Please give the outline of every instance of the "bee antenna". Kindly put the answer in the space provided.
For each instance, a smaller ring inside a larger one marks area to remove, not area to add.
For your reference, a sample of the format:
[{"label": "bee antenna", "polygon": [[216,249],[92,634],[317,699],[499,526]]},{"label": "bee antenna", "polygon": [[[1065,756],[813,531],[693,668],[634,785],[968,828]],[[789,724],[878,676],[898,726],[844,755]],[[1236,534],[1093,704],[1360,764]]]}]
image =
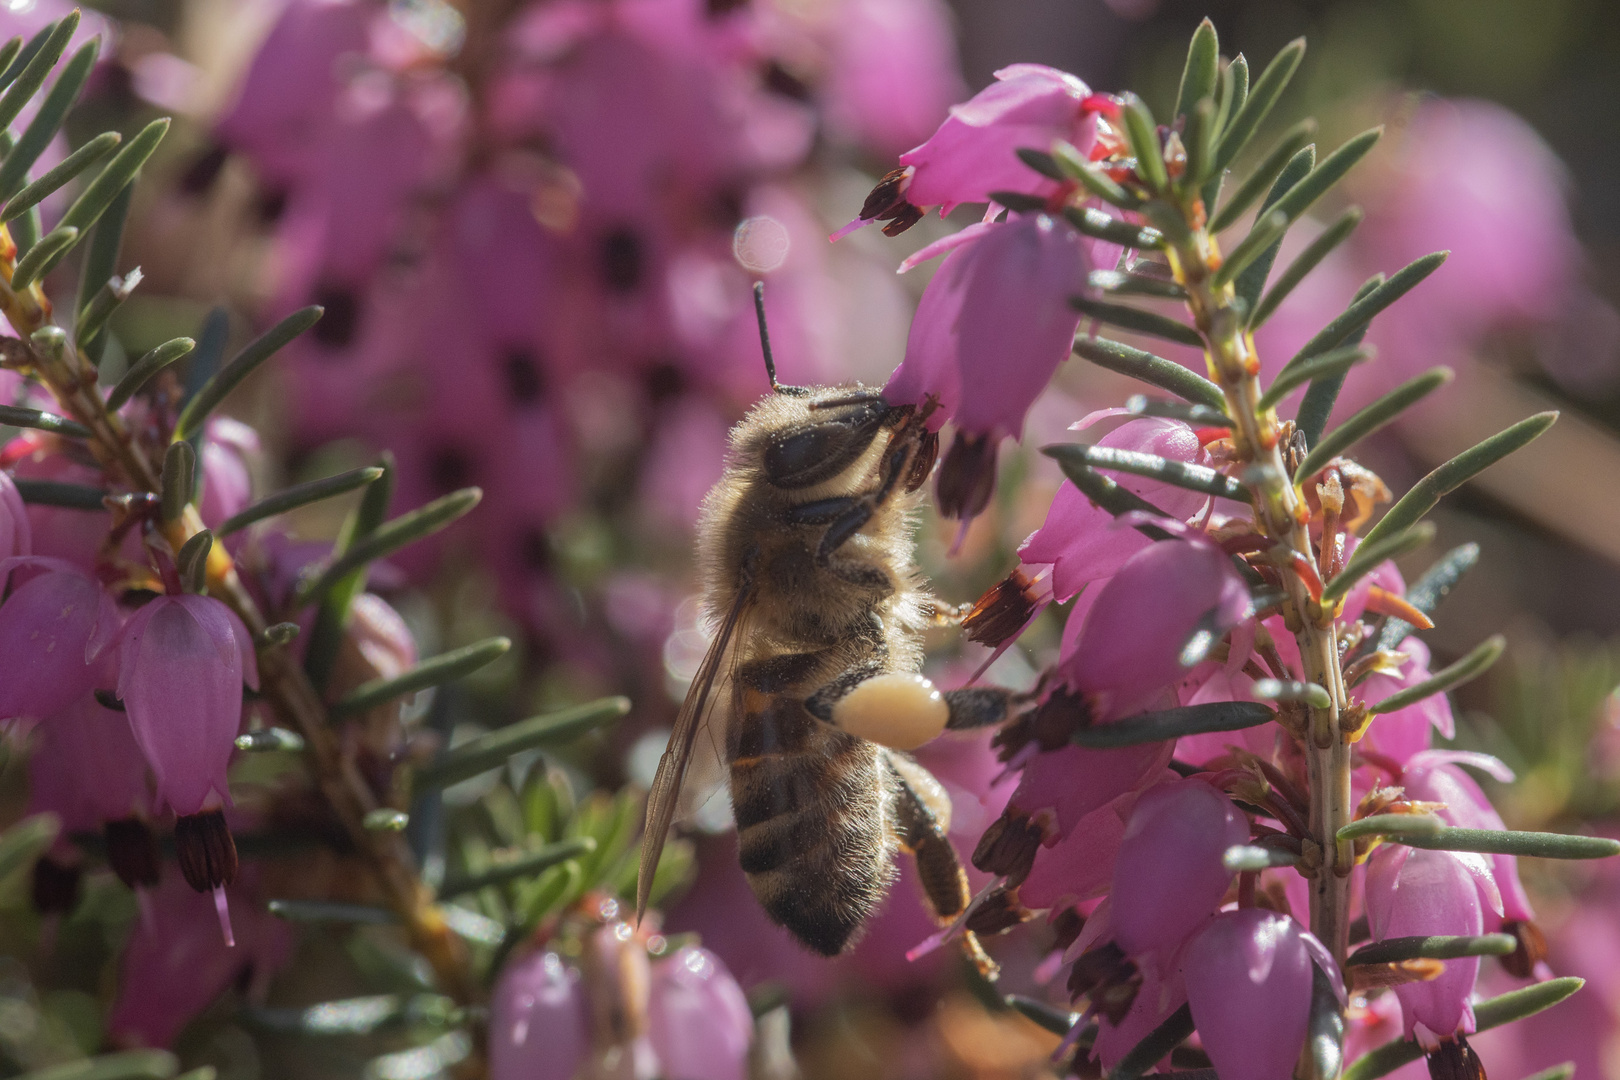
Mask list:
[{"label": "bee antenna", "polygon": [[764,281],[755,281],[753,288],[753,294],[759,333],[765,367],[773,392],[781,392],[782,388],[777,379],[775,364],[769,335],[764,302]]}]

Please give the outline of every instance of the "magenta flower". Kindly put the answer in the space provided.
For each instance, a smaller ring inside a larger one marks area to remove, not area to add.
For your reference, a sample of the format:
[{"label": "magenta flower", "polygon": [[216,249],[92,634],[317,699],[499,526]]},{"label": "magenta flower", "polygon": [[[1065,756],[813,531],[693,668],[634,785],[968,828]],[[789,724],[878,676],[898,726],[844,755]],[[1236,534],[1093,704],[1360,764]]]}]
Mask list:
[{"label": "magenta flower", "polygon": [[198,507],[201,518],[207,527],[213,528],[248,505],[253,490],[247,460],[261,451],[257,433],[245,424],[229,418],[213,418],[208,421],[201,453],[202,483]]},{"label": "magenta flower", "polygon": [[238,618],[222,602],[207,596],[158,596],[131,616],[121,640],[118,685],[136,740],[156,776],[158,799],[180,815],[193,815],[230,803],[226,771],[241,721],[243,683],[257,689],[257,667],[251,637]]},{"label": "magenta flower", "polygon": [[53,811],[61,817],[64,832],[85,832],[100,829],[103,823],[145,814],[150,810],[145,763],[136,744],[128,719],[122,714],[102,707],[91,694],[87,694],[38,726],[29,760],[30,802],[31,811]]},{"label": "magenta flower", "polygon": [[588,1051],[588,1032],[585,1005],[578,985],[579,971],[569,968],[558,954],[550,951],[537,951],[506,964],[493,993],[489,1033],[490,1073],[492,1080],[572,1080]]},{"label": "magenta flower", "polygon": [[1201,780],[1189,779],[1152,788],[1140,797],[1122,836],[1110,898],[1114,939],[1127,956],[1137,959],[1167,956],[1216,910],[1233,876],[1222,863],[1225,850],[1248,841],[1248,821],[1227,796]]},{"label": "magenta flower", "polygon": [[0,582],[10,575],[16,588],[0,607],[0,719],[40,719],[59,712],[90,692],[98,678],[97,660],[118,633],[119,619],[113,600],[92,577],[64,560],[37,556],[24,556],[0,560]]},{"label": "magenta flower", "polygon": [[136,921],[122,958],[119,992],[107,1020],[108,1037],[117,1045],[164,1047],[171,1045],[187,1023],[249,973],[248,997],[262,997],[272,976],[290,958],[293,941],[288,925],[233,889],[238,911],[239,947],[227,947],[212,926],[212,902],[172,876],[149,894],[148,917]]},{"label": "magenta flower", "polygon": [[[1458,767],[1458,763],[1473,765],[1505,783],[1513,780],[1513,773],[1496,758],[1483,754],[1441,750],[1427,750],[1414,755],[1408,763],[1400,781],[1407,798],[1442,803],[1439,815],[1454,827],[1503,830],[1505,824],[1476,782]],[[1500,895],[1500,916],[1508,920],[1519,921],[1532,919],[1534,915],[1518,874],[1516,856],[1504,854],[1487,855],[1494,883]],[[1482,897],[1490,904],[1491,896]]]},{"label": "magenta flower", "polygon": [[[1475,880],[1490,875],[1483,857],[1472,854],[1409,848],[1389,843],[1376,850],[1367,864],[1366,903],[1373,940],[1416,935],[1479,935],[1484,929],[1480,891]],[[1402,1006],[1405,1037],[1417,1037],[1427,1050],[1455,1032],[1472,1033],[1475,1025],[1470,996],[1481,965],[1478,956],[1444,961],[1444,970],[1437,979],[1394,987]]]},{"label": "magenta flower", "polygon": [[1219,914],[1191,940],[1181,960],[1188,998],[1203,1046],[1223,1080],[1290,1080],[1305,1037],[1312,993],[1312,960],[1299,924],[1282,914],[1251,908]]},{"label": "magenta flower", "polygon": [[1152,784],[1164,774],[1173,746],[1167,743],[1147,743],[1112,749],[1092,749],[1071,745],[1033,755],[1024,766],[1020,781],[1009,802],[1010,808],[1032,814],[1050,811],[1052,834],[1066,836],[1079,822],[1124,793]]},{"label": "magenta flower", "polygon": [[1105,1071],[1111,1070],[1139,1043],[1187,1001],[1187,990],[1179,967],[1162,975],[1151,966],[1141,971],[1141,983],[1125,1015],[1116,1024],[1106,1015],[1099,1017],[1099,1030],[1092,1052]]},{"label": "magenta flower", "polygon": [[[1397,764],[1404,764],[1415,755],[1428,749],[1434,731],[1448,739],[1454,736],[1454,722],[1448,697],[1444,694],[1435,694],[1405,708],[1376,716],[1363,736],[1361,747],[1379,754]],[[1399,673],[1373,673],[1356,688],[1357,696],[1370,703],[1375,703],[1430,677],[1428,645],[1414,636],[1408,636],[1398,649],[1411,659]]]},{"label": "magenta flower", "polygon": [[834,21],[833,51],[822,94],[826,126],[834,133],[883,155],[896,154],[928,136],[964,90],[956,66],[956,45],[949,9],[931,0],[844,0]]},{"label": "magenta flower", "polygon": [[1096,135],[1096,113],[1087,105],[1092,92],[1079,78],[1041,64],[1015,64],[995,72],[996,81],[965,103],[952,107],[950,116],[926,142],[900,157],[900,164],[913,170],[904,198],[919,207],[939,206],[943,215],[962,202],[988,202],[992,192],[1002,189],[1042,195],[1057,189],[1055,183],[1034,172],[1015,155],[1017,150],[1025,147],[1045,151],[1058,139],[1072,143],[1083,155],[1088,153]]},{"label": "magenta flower", "polygon": [[9,473],[0,471],[0,559],[31,555],[31,529],[25,505]]},{"label": "magenta flower", "polygon": [[[1025,541],[1019,550],[1024,563],[1033,566],[1048,564],[1053,567],[1053,594],[1058,603],[1072,598],[1086,583],[1110,577],[1133,555],[1155,543],[1135,529],[1117,527],[1115,517],[1091,502],[1070,482],[1064,480],[1052,502],[1044,524]],[[1208,464],[1208,455],[1191,426],[1181,421],[1146,417],[1125,423],[1097,440],[1099,446],[1147,453],[1185,463]],[[1120,473],[1114,478],[1123,486],[1174,517],[1185,520],[1198,512],[1207,499],[1198,493],[1143,477]]]},{"label": "magenta flower", "polygon": [[1077,632],[1065,634],[1058,667],[1073,688],[1092,697],[1099,718],[1117,718],[1138,710],[1192,668],[1224,634],[1250,616],[1249,589],[1225,553],[1212,543],[1198,538],[1162,540],[1135,554],[1096,593]]},{"label": "magenta flower", "polygon": [[660,1076],[673,1080],[746,1080],[749,1049],[753,1033],[753,1019],[743,992],[719,958],[705,949],[688,945],[653,966],[648,1007],[648,1035],[660,1063]]}]

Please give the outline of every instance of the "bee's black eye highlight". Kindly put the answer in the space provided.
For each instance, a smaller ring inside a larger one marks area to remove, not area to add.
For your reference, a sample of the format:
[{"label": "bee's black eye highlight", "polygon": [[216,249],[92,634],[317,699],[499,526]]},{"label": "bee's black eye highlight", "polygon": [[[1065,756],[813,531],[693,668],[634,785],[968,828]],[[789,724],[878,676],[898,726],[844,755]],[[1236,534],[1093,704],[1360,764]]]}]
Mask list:
[{"label": "bee's black eye highlight", "polygon": [[879,398],[841,405],[842,414],[778,432],[765,447],[763,463],[768,480],[777,487],[789,489],[806,487],[829,480],[845,470],[864,453],[883,426],[891,409]]}]

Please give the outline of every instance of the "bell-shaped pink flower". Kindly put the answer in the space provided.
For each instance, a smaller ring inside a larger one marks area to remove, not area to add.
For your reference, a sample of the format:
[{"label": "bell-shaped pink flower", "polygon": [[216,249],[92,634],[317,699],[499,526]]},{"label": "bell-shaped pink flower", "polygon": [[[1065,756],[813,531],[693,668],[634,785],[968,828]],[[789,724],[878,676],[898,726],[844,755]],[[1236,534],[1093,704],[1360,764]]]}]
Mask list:
[{"label": "bell-shaped pink flower", "polygon": [[926,288],[913,319],[904,358],[883,391],[889,403],[922,405],[933,396],[941,407],[929,419],[934,428],[952,418],[961,430],[997,438],[1021,433],[1027,411],[1070,351],[1080,315],[1067,301],[1085,288],[1091,259],[1079,235],[1066,224],[1042,213],[969,227],[950,238],[954,247]]},{"label": "bell-shaped pink flower", "polygon": [[587,1055],[589,1038],[584,999],[578,987],[579,971],[569,968],[556,952],[538,951],[506,964],[492,996],[489,1036],[490,1080],[572,1080]]},{"label": "bell-shaped pink flower", "polygon": [[1119,718],[1151,702],[1162,688],[1180,679],[1222,636],[1249,616],[1251,606],[1247,587],[1228,556],[1214,544],[1197,538],[1159,540],[1130,558],[1097,593],[1076,633],[1065,633],[1059,668],[1072,687],[1093,697],[1099,717]]},{"label": "bell-shaped pink flower", "polygon": [[[1457,751],[1434,750],[1420,752],[1410,759],[1400,782],[1409,799],[1444,803],[1438,814],[1450,824],[1462,828],[1503,830],[1506,825],[1477,783],[1458,767],[1458,763],[1469,764],[1482,769],[1504,783],[1513,780],[1513,773],[1500,761],[1488,755]],[[1535,916],[1518,874],[1516,856],[1504,854],[1487,855],[1495,885],[1500,894],[1500,916],[1508,920],[1530,920]],[[1489,906],[1491,896],[1481,894]]]},{"label": "bell-shaped pink flower", "polygon": [[1147,786],[1159,779],[1169,761],[1173,744],[1163,741],[1109,749],[1094,749],[1071,745],[1033,755],[1025,766],[1018,786],[1009,801],[1011,807],[1032,814],[1050,810],[1053,819],[1051,832],[1063,837],[1083,819],[1122,794]]},{"label": "bell-shaped pink flower", "polygon": [[1110,897],[1115,941],[1133,959],[1170,953],[1215,912],[1233,877],[1222,862],[1226,849],[1248,841],[1248,821],[1227,796],[1202,780],[1188,779],[1150,789],[1139,798],[1121,840]]},{"label": "bell-shaped pink flower", "polygon": [[[1483,932],[1483,910],[1477,880],[1485,868],[1480,855],[1409,848],[1387,843],[1374,852],[1367,866],[1365,895],[1369,924],[1374,940],[1419,935],[1477,935]],[[1402,1005],[1406,1038],[1416,1037],[1430,1050],[1438,1040],[1456,1032],[1473,1033],[1475,1024],[1470,998],[1481,965],[1478,956],[1444,961],[1444,970],[1436,979],[1399,985],[1394,989]]]},{"label": "bell-shaped pink flower", "polygon": [[1014,64],[995,72],[996,81],[966,102],[953,107],[948,118],[926,142],[900,157],[900,163],[914,170],[903,196],[912,204],[923,208],[939,205],[943,215],[960,203],[988,202],[993,191],[1008,190],[1040,195],[1056,189],[1056,184],[1027,167],[1015,154],[1020,147],[1047,151],[1058,138],[1072,143],[1084,156],[1096,138],[1096,118],[1090,89],[1078,77],[1040,64]]},{"label": "bell-shaped pink flower", "polygon": [[31,554],[31,529],[25,505],[9,473],[0,471],[0,559]]},{"label": "bell-shaped pink flower", "polygon": [[87,694],[38,726],[29,758],[30,808],[34,811],[52,811],[60,815],[65,833],[99,830],[103,823],[148,813],[149,807],[145,762],[137,746],[127,716],[101,706],[92,694]]},{"label": "bell-shaped pink flower", "polygon": [[[1361,740],[1361,749],[1372,751],[1399,765],[1428,749],[1434,732],[1448,739],[1454,736],[1454,721],[1447,694],[1434,694],[1405,708],[1375,716]],[[1375,703],[1430,677],[1428,645],[1414,636],[1408,636],[1398,649],[1410,659],[1399,672],[1375,672],[1356,687],[1356,696],[1369,703]]]},{"label": "bell-shaped pink flower", "polygon": [[109,1038],[118,1045],[164,1047],[171,1045],[186,1025],[250,971],[249,997],[262,997],[271,977],[289,959],[293,942],[289,926],[234,889],[239,946],[230,948],[221,939],[213,924],[213,901],[191,890],[180,878],[170,875],[149,894],[148,917],[137,920],[122,959],[119,993],[106,1022]]},{"label": "bell-shaped pink flower", "polygon": [[[1064,480],[1052,502],[1044,524],[1026,540],[1019,550],[1025,564],[1050,564],[1053,568],[1053,594],[1058,603],[1072,598],[1085,584],[1112,576],[1132,556],[1155,542],[1134,529],[1117,527],[1114,516],[1092,503],[1070,482]],[[1206,465],[1209,458],[1193,428],[1182,421],[1158,418],[1142,418],[1125,423],[1097,440],[1098,446],[1152,454],[1174,461]],[[1122,486],[1170,515],[1183,520],[1198,512],[1207,500],[1203,495],[1147,478],[1126,474],[1112,476]]]},{"label": "bell-shaped pink flower", "polygon": [[1059,909],[1099,897],[1108,888],[1123,839],[1126,819],[1135,802],[1135,794],[1127,793],[1085,815],[1050,848],[1038,852],[1032,869],[1019,888],[1019,899],[1029,910]]},{"label": "bell-shaped pink flower", "polygon": [[204,595],[159,596],[137,611],[127,623],[121,642],[118,693],[125,704],[135,738],[155,774],[159,799],[180,815],[191,815],[229,803],[226,771],[241,721],[243,684],[257,688],[257,666],[251,638],[239,619],[221,601]]},{"label": "bell-shaped pink flower", "polygon": [[97,659],[117,635],[120,620],[113,600],[91,576],[64,560],[34,556],[0,559],[0,583],[9,575],[15,588],[0,608],[0,719],[40,719],[63,710],[92,691],[98,675]]},{"label": "bell-shaped pink flower", "polygon": [[1282,914],[1251,908],[1222,913],[1191,939],[1181,961],[1192,1013],[1203,1046],[1223,1080],[1290,1080],[1304,1042],[1312,994],[1312,960],[1297,923]]},{"label": "bell-shaped pink flower", "polygon": [[248,458],[261,450],[257,433],[247,425],[229,418],[213,418],[208,421],[201,454],[203,477],[198,509],[205,526],[213,528],[248,505],[253,491],[248,467]]},{"label": "bell-shaped pink flower", "polygon": [[1180,970],[1176,969],[1162,975],[1151,966],[1141,972],[1142,980],[1129,1009],[1117,1025],[1104,1016],[1099,1017],[1099,1030],[1092,1052],[1105,1071],[1111,1070],[1140,1042],[1186,1002],[1187,993]]},{"label": "bell-shaped pink flower", "polygon": [[660,1064],[660,1075],[668,1080],[746,1080],[748,1056],[753,1034],[753,1019],[743,992],[720,959],[706,949],[688,945],[653,966],[648,1006],[648,1035]]}]

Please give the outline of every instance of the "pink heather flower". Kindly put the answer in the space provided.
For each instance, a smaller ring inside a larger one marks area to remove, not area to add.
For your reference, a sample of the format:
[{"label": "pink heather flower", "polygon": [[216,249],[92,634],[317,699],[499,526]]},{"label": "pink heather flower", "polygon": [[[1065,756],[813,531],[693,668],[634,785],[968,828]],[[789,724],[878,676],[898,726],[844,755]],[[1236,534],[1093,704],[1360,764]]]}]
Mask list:
[{"label": "pink heather flower", "polygon": [[492,996],[489,1042],[491,1080],[571,1080],[587,1056],[589,1036],[585,1006],[578,984],[579,972],[568,967],[556,952],[538,951],[506,964]]},{"label": "pink heather flower", "polygon": [[1285,915],[1253,908],[1221,913],[1191,939],[1181,961],[1188,997],[1202,1045],[1223,1080],[1290,1080],[1305,1037],[1312,994],[1312,960],[1299,925]]},{"label": "pink heather flower", "polygon": [[106,822],[148,813],[150,801],[146,768],[126,716],[102,706],[88,693],[38,726],[29,760],[30,811],[53,811],[61,818],[64,832],[86,832],[98,829]]},{"label": "pink heather flower", "polygon": [[1201,780],[1187,779],[1152,788],[1139,798],[1121,840],[1110,897],[1115,942],[1132,959],[1168,956],[1216,910],[1233,876],[1222,863],[1225,850],[1248,841],[1248,821],[1227,796]]},{"label": "pink heather flower", "polygon": [[753,1033],[753,1019],[742,990],[718,957],[705,949],[687,945],[652,967],[648,1009],[648,1034],[660,1065],[660,1075],[671,1080],[746,1080],[748,1055]]},{"label": "pink heather flower", "polygon": [[[1096,506],[1066,479],[1054,498],[1043,526],[1022,543],[1020,554],[1024,563],[1033,566],[1048,564],[1053,567],[1053,594],[1058,603],[1072,598],[1086,583],[1110,577],[1133,555],[1155,543],[1135,529],[1117,527],[1114,516]],[[1099,446],[1147,453],[1186,463],[1207,464],[1208,456],[1191,425],[1171,419],[1145,418],[1127,422],[1097,440]],[[1178,519],[1186,519],[1198,512],[1207,500],[1201,494],[1143,477],[1120,473],[1114,477],[1122,486]]]},{"label": "pink heather flower", "polygon": [[929,420],[934,428],[952,418],[963,431],[998,438],[1021,433],[1027,411],[1070,351],[1080,315],[1067,301],[1085,288],[1090,259],[1078,233],[1046,214],[1021,215],[1005,222],[974,225],[927,250],[929,257],[948,246],[952,249],[925,290],[912,323],[904,359],[885,386],[884,397],[893,404],[922,404],[933,395],[942,406]]},{"label": "pink heather flower", "polygon": [[118,694],[123,701],[138,744],[156,776],[158,799],[180,815],[191,815],[229,803],[226,771],[241,721],[243,683],[257,689],[257,669],[252,640],[238,618],[219,600],[204,596],[160,596],[139,609],[126,624],[120,647]]},{"label": "pink heather flower", "polygon": [[900,164],[913,170],[904,198],[918,207],[940,206],[942,216],[960,203],[988,202],[992,191],[1007,190],[1041,195],[1055,190],[1056,184],[1033,171],[1015,155],[1020,147],[1046,151],[1058,139],[1070,142],[1085,156],[1096,138],[1096,114],[1086,105],[1092,91],[1078,77],[1040,64],[1015,64],[995,72],[996,82],[950,110],[950,116],[926,142],[900,157]]},{"label": "pink heather flower", "polygon": [[1141,970],[1142,982],[1129,1009],[1119,1024],[1113,1024],[1104,1016],[1099,1018],[1099,1031],[1093,1050],[1094,1055],[1105,1071],[1111,1070],[1141,1041],[1187,1001],[1187,992],[1179,966],[1165,975],[1150,966]]},{"label": "pink heather flower", "polygon": [[1052,847],[1038,852],[1031,871],[1019,887],[1019,900],[1030,910],[1046,909],[1059,910],[1103,895],[1112,880],[1112,869],[1123,841],[1126,820],[1137,800],[1135,792],[1127,792],[1085,815],[1064,832]]},{"label": "pink heather flower", "polygon": [[965,90],[957,70],[956,45],[949,9],[937,0],[845,0],[836,11],[832,57],[820,94],[827,128],[841,139],[856,142],[886,158],[924,140]]},{"label": "pink heather flower", "polygon": [[[1388,843],[1375,850],[1367,865],[1365,896],[1373,940],[1420,935],[1477,935],[1483,932],[1483,912],[1477,879],[1490,873],[1482,857],[1471,853],[1423,850]],[[1456,1032],[1472,1033],[1475,1025],[1470,998],[1480,966],[1478,956],[1444,961],[1444,972],[1434,980],[1400,985],[1394,989],[1402,1005],[1405,1036],[1418,1038],[1428,1048]]]},{"label": "pink heather flower", "polygon": [[247,506],[253,493],[247,460],[261,451],[257,433],[247,425],[230,418],[213,418],[208,421],[201,452],[203,477],[198,509],[204,524],[211,529]]},{"label": "pink heather flower", "polygon": [[[1454,721],[1446,694],[1435,694],[1403,709],[1376,716],[1358,745],[1364,750],[1372,751],[1397,764],[1404,764],[1415,755],[1429,748],[1433,731],[1450,740],[1454,734]],[[1429,663],[1430,655],[1427,644],[1414,636],[1407,636],[1398,649],[1409,659],[1398,673],[1375,672],[1356,687],[1356,696],[1369,703],[1375,703],[1430,677]]]},{"label": "pink heather flower", "polygon": [[[1477,783],[1459,768],[1460,763],[1481,769],[1503,784],[1512,781],[1514,773],[1497,759],[1486,754],[1441,750],[1425,750],[1410,758],[1400,781],[1408,798],[1445,804],[1438,814],[1450,824],[1460,828],[1502,830],[1506,826]],[[1491,864],[1493,881],[1500,894],[1500,916],[1508,920],[1530,920],[1534,914],[1519,878],[1515,855],[1495,854],[1486,857]]]},{"label": "pink heather flower", "polygon": [[15,589],[0,607],[0,719],[41,719],[61,711],[93,689],[98,675],[97,660],[118,633],[119,617],[113,600],[92,577],[64,560],[35,556],[0,559],[0,583],[10,576]]},{"label": "pink heather flower", "polygon": [[236,888],[230,889],[237,904],[237,947],[226,946],[213,925],[213,900],[190,889],[180,877],[170,874],[149,895],[148,918],[137,919],[122,958],[119,993],[106,1022],[109,1037],[117,1045],[169,1047],[189,1021],[230,989],[246,973],[250,973],[249,997],[262,997],[271,976],[289,959],[293,942],[288,924],[264,911]]},{"label": "pink heather flower", "polygon": [[9,473],[0,471],[0,559],[31,555],[31,530],[26,507]]},{"label": "pink heather flower", "polygon": [[1159,540],[1131,557],[1114,576],[1098,589],[1076,633],[1065,633],[1058,667],[1073,688],[1092,697],[1100,717],[1119,718],[1151,702],[1163,688],[1180,679],[1224,634],[1250,616],[1249,589],[1221,548],[1197,538]]},{"label": "pink heather flower", "polygon": [[1093,749],[1072,745],[1034,755],[1023,768],[1019,785],[1009,801],[1010,806],[1030,814],[1051,811],[1051,832],[1058,836],[1065,836],[1084,819],[1126,792],[1134,791],[1158,780],[1170,759],[1173,743],[1146,743],[1113,749]]}]

